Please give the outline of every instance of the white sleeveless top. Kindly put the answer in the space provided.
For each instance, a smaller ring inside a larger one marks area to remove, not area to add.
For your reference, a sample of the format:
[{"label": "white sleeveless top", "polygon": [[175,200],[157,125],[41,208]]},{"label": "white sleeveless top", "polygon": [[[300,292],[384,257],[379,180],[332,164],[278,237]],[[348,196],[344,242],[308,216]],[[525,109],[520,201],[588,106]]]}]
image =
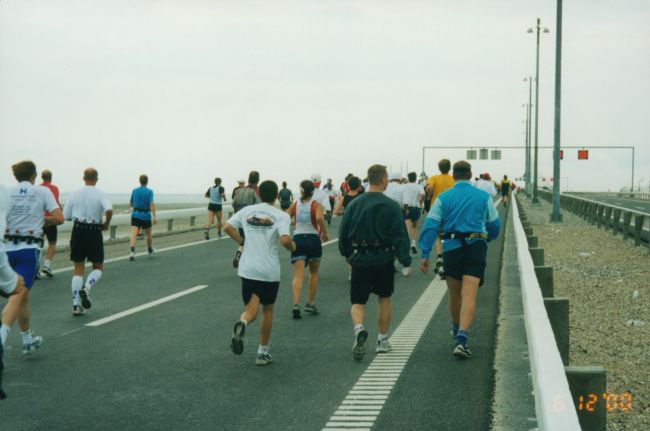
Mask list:
[{"label": "white sleeveless top", "polygon": [[303,203],[300,199],[296,201],[296,212],[295,216],[296,220],[296,224],[294,232],[294,235],[299,234],[311,234],[318,235],[318,230],[313,226],[311,218],[311,209],[313,198],[308,201]]}]

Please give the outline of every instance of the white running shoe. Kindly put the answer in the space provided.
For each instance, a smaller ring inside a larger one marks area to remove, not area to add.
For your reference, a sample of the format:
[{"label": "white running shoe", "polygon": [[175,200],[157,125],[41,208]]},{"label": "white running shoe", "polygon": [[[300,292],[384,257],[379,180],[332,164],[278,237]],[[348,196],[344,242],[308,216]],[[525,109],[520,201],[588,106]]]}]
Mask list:
[{"label": "white running shoe", "polygon": [[129,259],[130,261],[134,261],[135,259],[135,252],[133,251],[132,250],[129,254]]},{"label": "white running shoe", "polygon": [[73,305],[72,315],[75,316],[80,316],[85,314],[85,310],[82,306],[78,305]]},{"label": "white running shoe", "polygon": [[31,354],[38,348],[42,346],[43,342],[43,338],[40,336],[33,336],[32,338],[32,342],[27,344],[23,344],[23,348],[22,351],[23,355],[27,355]]},{"label": "white running shoe", "polygon": [[376,353],[380,354],[381,353],[386,353],[391,351],[392,347],[387,337],[386,339],[378,340],[377,342]]}]

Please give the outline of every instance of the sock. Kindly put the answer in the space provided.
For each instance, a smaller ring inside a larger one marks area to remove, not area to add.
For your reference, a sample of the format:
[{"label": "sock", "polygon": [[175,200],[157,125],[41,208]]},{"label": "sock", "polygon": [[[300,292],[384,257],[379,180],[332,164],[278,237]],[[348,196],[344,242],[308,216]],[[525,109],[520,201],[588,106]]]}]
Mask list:
[{"label": "sock", "polygon": [[130,247],[130,251],[133,252],[135,252],[135,247]]},{"label": "sock", "polygon": [[21,334],[23,345],[29,344],[33,342],[33,340],[31,330],[26,330],[28,331],[21,331]]},{"label": "sock", "polygon": [[83,286],[83,277],[81,276],[73,276],[72,279],[71,285],[73,305],[80,305],[79,292]]},{"label": "sock", "polygon": [[268,353],[269,347],[268,345],[262,345],[260,344],[258,348],[258,354]]},{"label": "sock", "polygon": [[356,337],[360,331],[364,329],[364,328],[363,324],[358,324],[354,326],[354,330],[355,336]]},{"label": "sock", "polygon": [[148,253],[152,253],[153,252],[153,248],[152,247],[148,247]]},{"label": "sock", "polygon": [[2,345],[4,346],[6,342],[8,336],[11,329],[10,326],[7,325],[3,323],[0,328],[0,336]]},{"label": "sock", "polygon": [[44,262],[44,267],[45,267],[49,268],[51,265],[51,261],[49,259],[45,259]]},{"label": "sock", "polygon": [[468,339],[469,335],[468,331],[463,330],[459,329],[455,338],[457,343],[457,344],[461,344],[464,346],[466,346]]},{"label": "sock", "polygon": [[378,334],[378,341],[380,341],[388,339],[388,335],[386,334],[380,334],[382,333]]},{"label": "sock", "polygon": [[414,247],[415,247],[415,241],[413,238],[411,241],[411,246]]},{"label": "sock", "polygon": [[86,290],[90,290],[101,278],[102,274],[102,271],[98,269],[95,269],[91,271],[86,280],[84,287]]},{"label": "sock", "polygon": [[452,328],[454,339],[457,335],[459,330],[459,326],[452,322],[451,325],[451,330]]}]

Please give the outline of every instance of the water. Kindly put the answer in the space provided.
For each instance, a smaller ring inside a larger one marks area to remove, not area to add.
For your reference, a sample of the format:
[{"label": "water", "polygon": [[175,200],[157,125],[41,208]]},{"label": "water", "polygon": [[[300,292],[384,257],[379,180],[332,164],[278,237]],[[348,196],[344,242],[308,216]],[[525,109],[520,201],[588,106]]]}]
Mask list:
[{"label": "water", "polygon": [[[171,204],[175,205],[180,204],[190,204],[190,206],[195,206],[199,204],[207,204],[208,200],[201,194],[176,194],[154,193],[154,202],[157,204]],[[129,193],[108,193],[108,198],[113,205],[128,205],[131,194]],[[65,204],[71,193],[62,193],[60,199],[61,203]]]}]

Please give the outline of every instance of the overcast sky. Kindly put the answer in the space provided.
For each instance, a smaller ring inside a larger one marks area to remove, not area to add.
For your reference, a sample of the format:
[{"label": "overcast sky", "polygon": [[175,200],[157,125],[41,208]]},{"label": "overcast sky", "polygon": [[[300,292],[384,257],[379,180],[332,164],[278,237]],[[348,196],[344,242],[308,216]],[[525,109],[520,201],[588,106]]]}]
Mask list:
[{"label": "overcast sky", "polygon": [[[99,187],[110,192],[127,192],[137,184],[138,174],[148,173],[152,189],[165,193],[200,193],[219,175],[228,189],[251,169],[260,170],[262,179],[287,180],[292,188],[314,171],[340,182],[348,171],[363,176],[370,163],[386,163],[393,170],[422,170],[422,146],[523,146],[528,85],[523,79],[535,72],[535,36],[526,32],[539,16],[551,33],[541,35],[540,63],[539,146],[553,145],[555,26],[555,2],[538,0],[386,1],[300,0],[221,1],[67,0],[0,0],[0,183],[13,184],[10,165],[24,158],[54,172],[54,180],[65,192],[80,186],[83,168],[94,165],[100,172]],[[567,145],[624,145],[636,147],[636,181],[650,182],[650,0],[573,0],[564,2],[562,105],[562,144]],[[591,150],[589,161],[576,161],[576,150],[566,150],[561,178],[573,190],[614,190],[630,183],[631,150]],[[503,161],[474,161],[474,171],[516,177],[524,172],[524,150],[503,150]],[[465,159],[465,150],[427,150],[424,171],[434,173],[438,158]],[[540,150],[540,175],[552,175],[551,150]]]}]

